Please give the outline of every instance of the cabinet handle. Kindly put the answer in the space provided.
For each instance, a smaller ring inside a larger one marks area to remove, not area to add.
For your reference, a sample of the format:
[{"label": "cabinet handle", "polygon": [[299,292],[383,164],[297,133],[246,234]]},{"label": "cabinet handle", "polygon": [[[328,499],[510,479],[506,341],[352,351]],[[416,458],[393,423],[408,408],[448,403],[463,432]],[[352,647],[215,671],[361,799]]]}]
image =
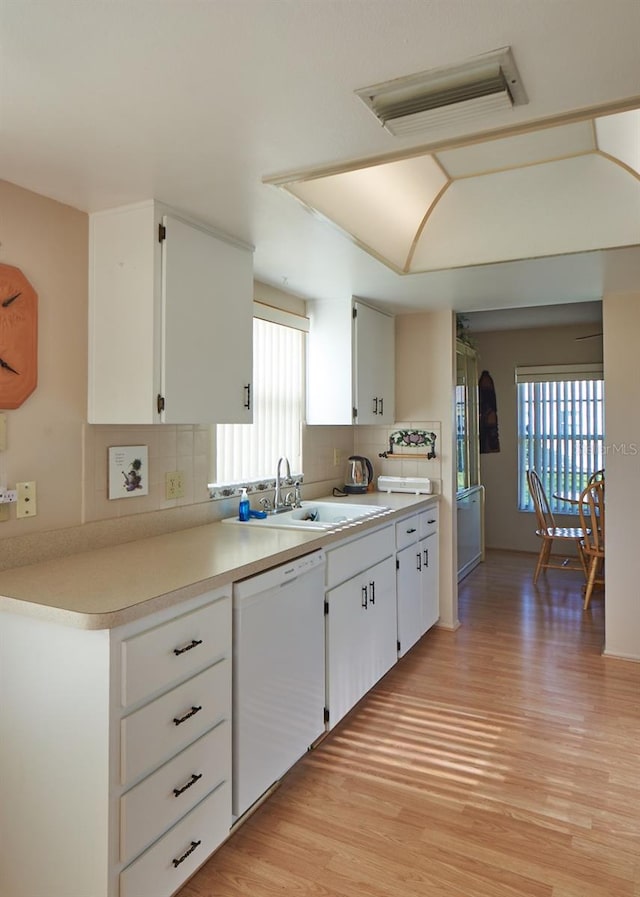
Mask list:
[{"label": "cabinet handle", "polygon": [[431,525],[431,524],[435,524],[437,522],[436,519],[429,519],[428,518],[427,523]]},{"label": "cabinet handle", "polygon": [[242,406],[246,409],[251,410],[251,383],[249,383],[244,386],[244,390],[246,394],[246,399]]},{"label": "cabinet handle", "polygon": [[410,528],[406,530],[407,535],[408,534],[412,534],[416,532],[416,528]]},{"label": "cabinet handle", "polygon": [[189,644],[183,647],[179,648],[175,648],[173,651],[174,655],[178,656],[202,644],[204,640],[199,640],[193,639]]},{"label": "cabinet handle", "polygon": [[419,551],[416,556],[417,560],[417,570],[421,572],[422,567],[421,560],[421,554]]},{"label": "cabinet handle", "polygon": [[379,400],[379,414],[382,415],[383,415],[383,398],[382,396]]},{"label": "cabinet handle", "polygon": [[366,586],[362,586],[362,591],[361,606],[365,609],[367,609],[368,603],[368,595],[367,586],[365,585]]},{"label": "cabinet handle", "polygon": [[190,847],[187,850],[182,856],[177,859],[173,859],[172,862],[175,869],[191,854],[195,851],[197,847],[201,845],[201,840],[196,841],[191,841]]},{"label": "cabinet handle", "polygon": [[424,564],[427,569],[429,566],[429,550],[430,549],[426,548],[423,550],[424,556]]},{"label": "cabinet handle", "polygon": [[370,604],[374,605],[375,603],[375,581],[373,581],[369,583],[370,593],[370,599],[369,597]]},{"label": "cabinet handle", "polygon": [[192,774],[191,778],[185,785],[180,788],[174,788],[173,793],[175,797],[179,796],[187,790],[194,784],[202,778],[202,774]]},{"label": "cabinet handle", "polygon": [[378,401],[377,397],[374,397],[372,401],[373,401],[373,414],[376,415],[378,414]]},{"label": "cabinet handle", "polygon": [[174,718],[173,721],[176,726],[177,726],[196,714],[198,712],[202,710],[202,706],[192,706],[190,711],[184,716],[180,718]]}]

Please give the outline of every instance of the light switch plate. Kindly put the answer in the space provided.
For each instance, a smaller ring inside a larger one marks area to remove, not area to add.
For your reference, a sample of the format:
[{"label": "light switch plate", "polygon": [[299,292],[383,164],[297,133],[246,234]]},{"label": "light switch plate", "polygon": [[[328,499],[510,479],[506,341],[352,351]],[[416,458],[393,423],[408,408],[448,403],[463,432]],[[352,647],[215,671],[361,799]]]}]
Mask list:
[{"label": "light switch plate", "polygon": [[18,494],[17,501],[17,509],[16,514],[17,518],[31,517],[36,516],[37,512],[36,489],[36,485],[35,481],[17,482],[16,489]]}]

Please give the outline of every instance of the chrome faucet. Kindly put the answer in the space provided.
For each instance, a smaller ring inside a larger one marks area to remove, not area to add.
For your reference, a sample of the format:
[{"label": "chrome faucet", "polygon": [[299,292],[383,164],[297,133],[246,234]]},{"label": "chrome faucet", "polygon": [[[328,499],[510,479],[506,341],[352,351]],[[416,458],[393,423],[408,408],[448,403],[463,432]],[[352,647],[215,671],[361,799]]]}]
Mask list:
[{"label": "chrome faucet", "polygon": [[287,506],[284,501],[281,494],[282,490],[282,484],[281,467],[283,461],[286,465],[286,472],[285,483],[291,479],[290,464],[288,458],[284,457],[280,457],[277,464],[274,500],[274,506],[273,511],[277,513],[280,510],[284,510]]}]

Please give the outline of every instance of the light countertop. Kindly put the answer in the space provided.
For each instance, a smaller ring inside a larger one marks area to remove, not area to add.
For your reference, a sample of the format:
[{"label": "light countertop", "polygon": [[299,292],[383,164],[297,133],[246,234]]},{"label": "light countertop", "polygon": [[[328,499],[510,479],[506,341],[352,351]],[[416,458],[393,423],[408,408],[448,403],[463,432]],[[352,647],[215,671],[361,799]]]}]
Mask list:
[{"label": "light countertop", "polygon": [[219,522],[85,552],[36,564],[14,568],[0,573],[0,611],[18,613],[84,629],[103,629],[112,628],[236,580],[242,579],[280,563],[380,525],[385,520],[402,516],[402,512],[417,510],[437,502],[438,496],[387,493],[369,493],[361,496],[349,496],[349,501],[388,507],[394,512],[387,517],[370,519],[327,533],[226,525]]}]

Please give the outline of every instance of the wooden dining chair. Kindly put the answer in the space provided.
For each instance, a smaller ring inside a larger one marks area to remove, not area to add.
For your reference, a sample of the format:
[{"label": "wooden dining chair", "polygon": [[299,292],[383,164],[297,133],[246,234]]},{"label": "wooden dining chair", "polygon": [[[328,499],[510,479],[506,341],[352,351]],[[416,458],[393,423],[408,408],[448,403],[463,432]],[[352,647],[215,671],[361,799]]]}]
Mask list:
[{"label": "wooden dining chair", "polygon": [[604,481],[605,470],[603,468],[591,474],[587,482],[587,485],[590,485],[595,482]]},{"label": "wooden dining chair", "polygon": [[[584,532],[582,528],[576,527],[563,527],[557,526],[543,485],[539,476],[535,470],[531,469],[527,471],[529,491],[533,501],[537,522],[536,534],[542,541],[533,580],[535,585],[542,569],[581,570],[587,578],[587,567],[583,549]],[[557,556],[552,555],[553,541],[566,544],[571,543],[575,545],[579,561],[579,565],[573,563],[567,558],[561,562],[554,562],[554,558],[558,560]]]},{"label": "wooden dining chair", "polygon": [[584,610],[588,608],[593,589],[596,584],[604,585],[605,535],[605,484],[603,479],[593,482],[584,489],[580,497],[579,512],[580,519],[584,534],[582,546],[587,566],[587,581],[585,589]]}]

